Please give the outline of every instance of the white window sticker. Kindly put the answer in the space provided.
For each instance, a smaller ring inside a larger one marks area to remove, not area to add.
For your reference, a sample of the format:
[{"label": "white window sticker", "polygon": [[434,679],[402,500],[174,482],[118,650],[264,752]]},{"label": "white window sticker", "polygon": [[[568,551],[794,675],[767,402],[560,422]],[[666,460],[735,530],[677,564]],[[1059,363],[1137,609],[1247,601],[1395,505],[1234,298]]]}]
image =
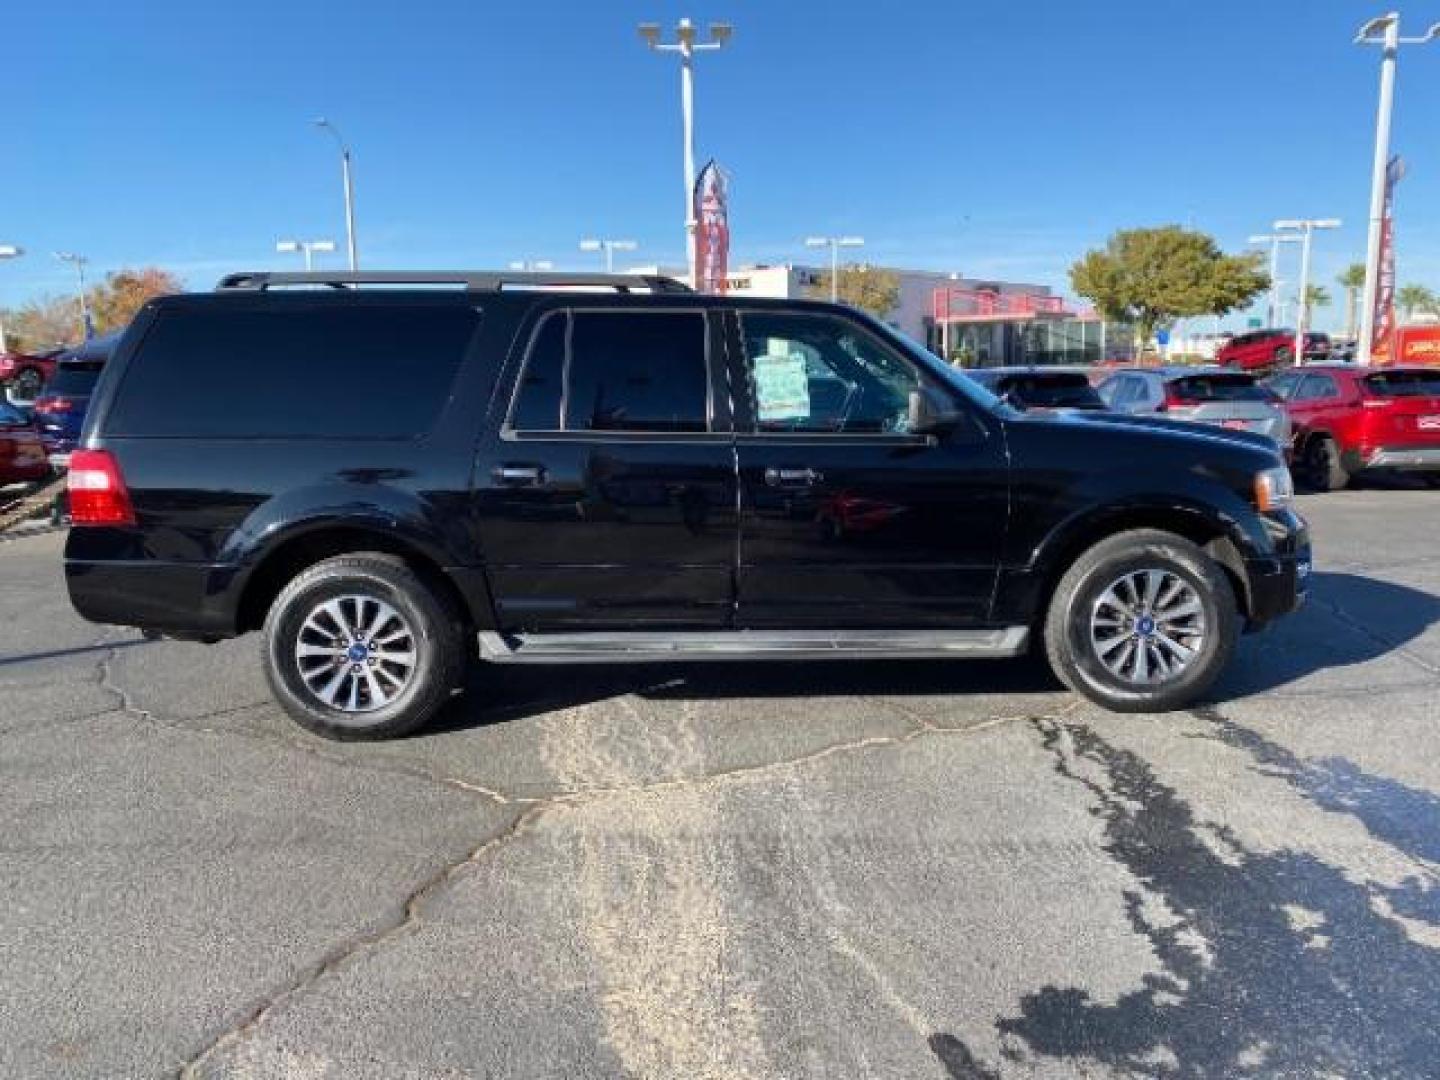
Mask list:
[{"label": "white window sticker", "polygon": [[771,340],[771,350],[754,358],[753,368],[759,421],[806,419],[810,416],[809,384],[804,355],[798,352],[774,351],[778,348],[783,350],[786,343]]}]

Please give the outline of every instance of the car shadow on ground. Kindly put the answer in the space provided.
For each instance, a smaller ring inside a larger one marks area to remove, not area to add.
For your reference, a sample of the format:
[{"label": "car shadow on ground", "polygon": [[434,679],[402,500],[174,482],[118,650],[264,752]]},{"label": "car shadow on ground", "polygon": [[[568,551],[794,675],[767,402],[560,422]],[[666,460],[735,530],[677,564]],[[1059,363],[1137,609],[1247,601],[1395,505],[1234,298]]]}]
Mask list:
[{"label": "car shadow on ground", "polygon": [[1281,620],[1261,634],[1242,638],[1231,664],[1209,696],[1213,701],[1224,701],[1282,688],[1326,669],[1344,669],[1377,660],[1407,645],[1440,621],[1440,599],[1430,593],[1389,581],[1345,572],[1316,572],[1312,576],[1308,603],[1297,612]]},{"label": "car shadow on ground", "polygon": [[[880,660],[677,663],[673,664],[541,666],[477,665],[469,675],[467,690],[419,734],[434,734],[516,720],[632,694],[653,700],[880,696],[891,697],[985,694],[1023,697],[1064,690],[1043,659],[1033,656],[1009,661]],[[1324,669],[1359,665],[1389,654],[1440,621],[1440,601],[1430,594],[1395,583],[1348,573],[1315,573],[1310,604],[1261,635],[1242,639],[1233,663],[1209,698],[1224,701],[1280,688]],[[1346,625],[1337,633],[1336,619]]]},{"label": "car shadow on ground", "polygon": [[622,665],[529,666],[479,665],[470,672],[467,690],[421,733],[431,734],[516,720],[632,694],[655,701],[754,698],[788,698],[891,697],[982,694],[1026,696],[1059,692],[1064,689],[1043,661],[1029,657],[1002,661],[890,660],[726,662]]}]

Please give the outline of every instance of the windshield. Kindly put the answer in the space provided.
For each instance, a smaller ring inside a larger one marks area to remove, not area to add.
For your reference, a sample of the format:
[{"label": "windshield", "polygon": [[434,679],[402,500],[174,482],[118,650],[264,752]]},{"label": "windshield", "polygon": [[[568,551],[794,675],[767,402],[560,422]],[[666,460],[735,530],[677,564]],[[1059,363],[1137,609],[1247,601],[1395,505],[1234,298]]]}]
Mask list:
[{"label": "windshield", "polygon": [[1169,382],[1169,389],[1174,396],[1184,401],[1195,402],[1261,402],[1271,400],[1272,395],[1259,385],[1253,377],[1239,374],[1211,374],[1182,377]]},{"label": "windshield", "polygon": [[1368,376],[1364,381],[1366,388],[1373,394],[1383,397],[1403,397],[1440,396],[1440,370],[1432,371],[1401,370],[1378,373]]},{"label": "windshield", "polygon": [[46,389],[47,394],[55,396],[86,396],[91,393],[104,364],[96,362],[82,362],[63,363]]}]

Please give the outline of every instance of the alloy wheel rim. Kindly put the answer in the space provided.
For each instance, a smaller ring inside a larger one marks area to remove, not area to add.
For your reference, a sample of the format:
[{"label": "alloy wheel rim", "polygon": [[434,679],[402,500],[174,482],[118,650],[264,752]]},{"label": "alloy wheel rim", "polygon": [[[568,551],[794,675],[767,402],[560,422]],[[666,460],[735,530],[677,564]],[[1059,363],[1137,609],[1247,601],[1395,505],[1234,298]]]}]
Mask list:
[{"label": "alloy wheel rim", "polygon": [[1187,580],[1171,570],[1154,568],[1126,572],[1102,591],[1092,606],[1089,631],[1093,653],[1110,674],[1129,684],[1151,686],[1172,681],[1189,669],[1204,647],[1206,635],[1205,612],[1199,593]]},{"label": "alloy wheel rim", "polygon": [[348,594],[317,603],[305,619],[295,642],[294,659],[300,679],[312,697],[325,707],[347,713],[370,713],[391,703],[410,686],[417,664],[417,639],[407,620],[390,604],[371,596]]}]

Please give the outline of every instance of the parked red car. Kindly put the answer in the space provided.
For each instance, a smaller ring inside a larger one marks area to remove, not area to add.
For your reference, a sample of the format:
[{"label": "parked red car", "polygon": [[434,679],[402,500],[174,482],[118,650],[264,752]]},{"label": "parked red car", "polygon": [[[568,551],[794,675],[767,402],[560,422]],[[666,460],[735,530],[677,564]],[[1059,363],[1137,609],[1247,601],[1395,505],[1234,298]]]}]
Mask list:
[{"label": "parked red car", "polygon": [[33,400],[54,375],[58,355],[62,350],[56,349],[41,355],[31,355],[16,353],[0,353],[0,386],[7,386],[16,399]]},{"label": "parked red car", "polygon": [[1421,367],[1363,367],[1333,364],[1288,370],[1264,384],[1284,402],[1293,426],[1295,472],[1310,488],[1325,491],[1343,488],[1355,474],[1367,469],[1383,468],[1417,472],[1433,486],[1440,486],[1440,369]]},{"label": "parked red car", "polygon": [[[1239,334],[1232,338],[1216,352],[1216,364],[1246,371],[1264,370],[1289,366],[1294,362],[1295,330],[1265,329]],[[1328,334],[1309,332],[1305,336],[1304,358],[1308,360],[1323,360],[1328,357],[1330,346]]]},{"label": "parked red car", "polygon": [[35,425],[25,414],[8,402],[0,398],[0,486],[19,482],[43,479],[51,472],[46,453]]}]

